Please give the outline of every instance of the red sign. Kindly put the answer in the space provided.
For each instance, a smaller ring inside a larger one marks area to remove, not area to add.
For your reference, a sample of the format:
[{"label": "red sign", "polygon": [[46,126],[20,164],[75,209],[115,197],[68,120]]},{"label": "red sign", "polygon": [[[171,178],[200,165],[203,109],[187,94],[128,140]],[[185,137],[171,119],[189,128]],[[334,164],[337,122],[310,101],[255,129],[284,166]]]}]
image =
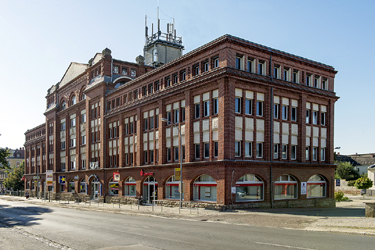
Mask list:
[{"label": "red sign", "polygon": [[114,172],[113,175],[113,180],[116,181],[120,181],[120,173],[118,172]]},{"label": "red sign", "polygon": [[143,176],[152,176],[153,174],[153,172],[144,172],[143,169],[140,171],[140,175]]}]

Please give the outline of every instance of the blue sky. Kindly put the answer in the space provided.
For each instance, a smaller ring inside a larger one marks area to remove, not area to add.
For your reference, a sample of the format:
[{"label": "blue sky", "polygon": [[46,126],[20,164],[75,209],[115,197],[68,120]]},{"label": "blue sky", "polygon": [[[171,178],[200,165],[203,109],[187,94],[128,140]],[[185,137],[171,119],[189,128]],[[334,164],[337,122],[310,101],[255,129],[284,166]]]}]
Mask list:
[{"label": "blue sky", "polygon": [[375,87],[371,59],[375,57],[373,24],[375,24],[374,1],[318,0],[230,0],[196,0],[182,1],[174,0],[102,1],[40,0],[28,1],[14,0],[10,1],[0,0],[0,94],[0,147],[22,148],[24,141],[24,134],[27,129],[40,125],[45,121],[43,114],[46,107],[45,96],[48,88],[60,81],[71,61],[85,63],[98,52],[107,47],[111,49],[113,57],[123,60],[135,61],[135,57],[143,53],[145,15],[149,15],[149,22],[155,22],[157,6],[159,1],[162,28],[166,30],[166,23],[172,21],[171,17],[175,18],[177,34],[182,37],[186,53],[224,34],[229,34],[330,65],[334,66],[338,73],[335,80],[335,91],[340,98],[335,105],[335,146],[341,147],[340,154],[369,153],[375,151],[371,143],[375,136],[373,126],[375,119],[370,113]]}]

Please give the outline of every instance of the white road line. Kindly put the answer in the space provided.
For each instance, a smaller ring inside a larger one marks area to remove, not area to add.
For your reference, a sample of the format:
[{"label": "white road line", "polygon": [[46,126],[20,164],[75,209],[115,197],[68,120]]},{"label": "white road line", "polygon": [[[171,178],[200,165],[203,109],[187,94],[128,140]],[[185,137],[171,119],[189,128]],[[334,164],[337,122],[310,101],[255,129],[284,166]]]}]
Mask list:
[{"label": "white road line", "polygon": [[255,243],[264,245],[268,245],[272,246],[281,247],[294,249],[309,250],[315,250],[317,249],[305,248],[301,247],[297,247],[285,245],[275,244],[271,243],[259,242],[255,242]]}]

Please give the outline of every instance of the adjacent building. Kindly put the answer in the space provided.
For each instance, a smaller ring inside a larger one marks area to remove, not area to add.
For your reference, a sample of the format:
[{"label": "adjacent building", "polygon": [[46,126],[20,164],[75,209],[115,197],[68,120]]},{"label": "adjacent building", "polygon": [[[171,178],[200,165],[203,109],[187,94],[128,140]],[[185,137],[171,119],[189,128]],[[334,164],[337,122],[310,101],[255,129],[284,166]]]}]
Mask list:
[{"label": "adjacent building", "polygon": [[[182,39],[177,36],[171,24],[166,34],[159,31],[146,37],[144,56],[138,56],[135,63],[112,58],[109,48],[95,55],[88,64],[72,63],[59,83],[48,89],[46,97],[45,123],[26,132],[25,187],[29,192],[47,191],[45,173],[46,169],[54,171],[52,193],[82,195],[95,199],[102,197],[109,201],[114,198],[131,199],[142,197],[149,204],[154,198],[171,204],[179,199],[179,180],[175,173],[182,156],[183,172],[183,201],[197,201],[210,205],[246,207],[334,206],[334,174],[335,170],[333,147],[334,125],[334,104],[338,98],[334,91],[334,79],[337,72],[333,67],[229,35],[222,36],[182,56]],[[38,174],[39,183],[32,179]]]},{"label": "adjacent building", "polygon": [[7,171],[13,171],[14,168],[20,166],[25,157],[24,154],[24,150],[23,148],[15,149],[10,149],[6,148],[9,150],[9,154],[10,154],[6,159],[8,162],[11,169],[9,170],[4,169],[0,169],[0,191],[5,188],[3,182],[4,184],[4,180],[8,177],[8,175]]}]

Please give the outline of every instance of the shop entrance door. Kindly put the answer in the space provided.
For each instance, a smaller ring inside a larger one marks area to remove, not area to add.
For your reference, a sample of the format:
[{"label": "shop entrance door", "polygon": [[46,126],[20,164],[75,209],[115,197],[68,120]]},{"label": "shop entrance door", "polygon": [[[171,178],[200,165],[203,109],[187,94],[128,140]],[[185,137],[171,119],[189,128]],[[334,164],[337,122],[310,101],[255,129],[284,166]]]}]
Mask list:
[{"label": "shop entrance door", "polygon": [[152,204],[154,200],[157,200],[157,187],[158,183],[156,181],[153,177],[152,175],[145,180],[143,187],[143,195],[144,199],[147,204]]},{"label": "shop entrance door", "polygon": [[100,193],[99,194],[100,183],[98,182],[92,182],[91,185],[91,199],[96,200],[98,200]]}]

